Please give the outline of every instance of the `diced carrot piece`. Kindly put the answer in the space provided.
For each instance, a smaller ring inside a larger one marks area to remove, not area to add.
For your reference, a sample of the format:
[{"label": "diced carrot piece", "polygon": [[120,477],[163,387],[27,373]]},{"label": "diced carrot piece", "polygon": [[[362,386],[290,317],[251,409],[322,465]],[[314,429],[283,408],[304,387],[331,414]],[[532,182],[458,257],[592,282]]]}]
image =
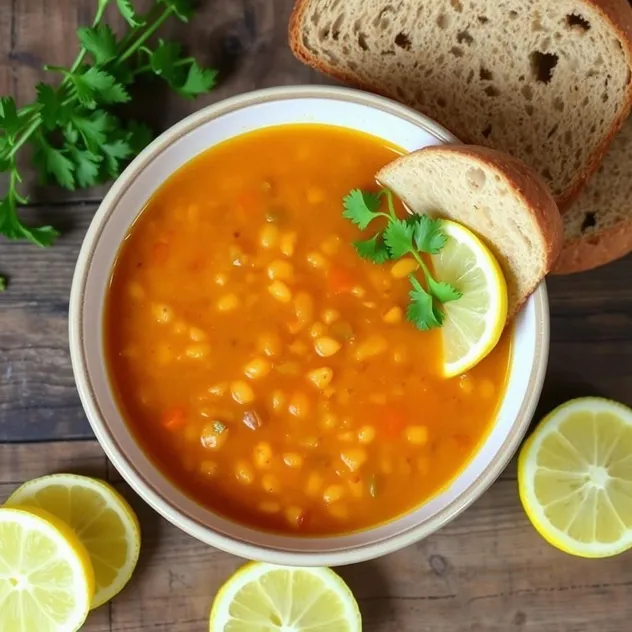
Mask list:
[{"label": "diced carrot piece", "polygon": [[395,439],[401,436],[402,433],[406,424],[406,420],[405,416],[401,410],[394,408],[390,408],[385,412],[381,426],[384,434],[389,439]]},{"label": "diced carrot piece", "polygon": [[170,430],[176,430],[182,427],[186,420],[185,411],[181,408],[174,408],[165,412],[162,419],[162,425],[166,428]]},{"label": "diced carrot piece", "polygon": [[328,275],[329,286],[334,294],[340,294],[349,293],[354,285],[354,280],[348,269],[337,267],[333,267],[330,271]]}]

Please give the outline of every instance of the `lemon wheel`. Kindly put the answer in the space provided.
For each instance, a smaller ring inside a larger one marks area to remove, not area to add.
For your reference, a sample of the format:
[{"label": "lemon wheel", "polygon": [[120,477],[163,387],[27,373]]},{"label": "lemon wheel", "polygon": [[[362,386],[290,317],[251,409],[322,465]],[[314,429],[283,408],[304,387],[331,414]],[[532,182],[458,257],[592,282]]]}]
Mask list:
[{"label": "lemon wheel", "polygon": [[614,555],[632,547],[632,410],[624,405],[605,399],[589,397],[572,400],[552,411],[543,421],[521,449],[518,466],[519,489],[521,501],[530,520],[539,533],[552,545],[568,553],[584,557],[606,557]]},{"label": "lemon wheel", "polygon": [[116,595],[129,581],[137,563],[140,547],[140,527],[135,514],[125,499],[110,485],[100,480],[72,474],[54,474],[29,481],[17,489],[7,501],[6,506],[19,507],[25,505],[41,508],[68,524],[86,547],[95,573],[96,585],[92,608],[98,607]]},{"label": "lemon wheel", "polygon": [[38,508],[27,510],[2,507],[0,513],[0,628],[3,632],[21,632],[25,630],[41,632],[74,632],[82,626],[88,614],[94,590],[94,574],[86,549],[71,529],[60,520]]},{"label": "lemon wheel", "polygon": [[357,603],[348,587],[340,577],[328,568],[290,568],[261,563],[250,563],[241,568],[222,586],[214,602],[210,616],[210,632],[251,632],[255,630],[291,630],[295,632],[361,632],[361,617]]},{"label": "lemon wheel", "polygon": [[507,320],[507,286],[499,264],[491,252],[475,234],[460,224],[447,220],[442,220],[442,230],[449,237],[443,248],[432,257],[432,264],[437,279],[451,284],[463,293],[459,299],[444,304],[445,320],[441,329],[444,355],[443,374],[447,377],[453,377],[466,372],[488,355],[499,341]]}]

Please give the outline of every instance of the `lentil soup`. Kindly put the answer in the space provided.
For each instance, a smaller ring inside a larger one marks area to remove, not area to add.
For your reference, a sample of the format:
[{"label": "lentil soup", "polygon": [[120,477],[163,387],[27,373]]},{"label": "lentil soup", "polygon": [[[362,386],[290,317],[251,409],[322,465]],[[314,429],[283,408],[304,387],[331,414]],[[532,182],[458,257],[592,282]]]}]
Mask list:
[{"label": "lentil soup", "polygon": [[109,373],[121,412],[141,445],[164,473],[198,502],[227,517],[259,529],[309,535],[346,533],[377,526],[419,506],[444,488],[468,462],[492,425],[504,389],[509,359],[509,335],[505,335],[494,351],[468,374],[448,380],[441,377],[441,333],[437,330],[419,332],[403,316],[410,284],[399,264],[375,265],[359,258],[352,245],[358,230],[342,217],[341,198],[353,188],[375,188],[374,173],[401,152],[373,137],[326,125],[288,125],[252,132],[213,147],[181,168],[160,187],[134,224],[119,253],[105,307],[105,349]]}]

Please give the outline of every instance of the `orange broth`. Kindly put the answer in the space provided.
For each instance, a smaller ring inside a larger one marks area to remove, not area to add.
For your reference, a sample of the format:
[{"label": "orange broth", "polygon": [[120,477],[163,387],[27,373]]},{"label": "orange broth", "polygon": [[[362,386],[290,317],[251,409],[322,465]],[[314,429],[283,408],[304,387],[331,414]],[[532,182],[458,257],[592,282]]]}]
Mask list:
[{"label": "orange broth", "polygon": [[105,349],[110,376],[122,414],[150,458],[189,496],[220,514],[252,527],[279,532],[315,535],[347,533],[376,526],[413,509],[443,489],[469,461],[492,425],[504,389],[509,359],[509,338],[506,334],[494,351],[468,374],[448,381],[441,376],[441,332],[420,332],[400,316],[408,302],[409,280],[392,278],[391,264],[375,265],[360,259],[351,245],[359,236],[357,228],[342,217],[342,199],[352,188],[375,189],[374,173],[402,152],[370,136],[331,126],[289,125],[249,133],[211,148],[178,170],[157,191],[131,229],[116,259],[106,306]]}]

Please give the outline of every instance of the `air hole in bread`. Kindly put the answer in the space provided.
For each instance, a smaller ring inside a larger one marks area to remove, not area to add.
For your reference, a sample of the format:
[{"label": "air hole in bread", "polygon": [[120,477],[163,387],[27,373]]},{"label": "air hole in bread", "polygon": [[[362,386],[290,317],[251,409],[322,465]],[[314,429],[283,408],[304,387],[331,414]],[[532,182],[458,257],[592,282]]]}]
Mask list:
[{"label": "air hole in bread", "polygon": [[533,97],[533,90],[531,86],[527,84],[525,84],[521,89],[520,91],[522,95],[526,100],[531,101]]},{"label": "air hole in bread", "polygon": [[[550,139],[557,131],[559,127],[559,125],[557,122],[549,131],[546,137]],[[592,130],[590,131],[595,131],[593,130]]]},{"label": "air hole in bread", "polygon": [[438,97],[437,100],[437,105],[442,108],[444,108],[448,105],[447,104],[446,100],[442,97]]},{"label": "air hole in bread", "polygon": [[601,99],[603,103],[607,102],[609,97],[607,93],[605,92],[601,95]]},{"label": "air hole in bread", "polygon": [[451,21],[450,17],[448,15],[441,13],[437,18],[436,22],[438,27],[442,30],[445,30],[449,28]]},{"label": "air hole in bread", "polygon": [[358,34],[362,29],[362,24],[363,26],[362,20],[357,20],[356,19],[353,25],[353,32],[354,34]]},{"label": "air hole in bread", "polygon": [[516,19],[518,16],[518,12],[514,10],[510,10],[508,13],[509,18],[512,19]]},{"label": "air hole in bread", "polygon": [[310,19],[311,23],[315,26],[317,26],[320,20],[320,13],[317,11],[315,11],[311,14]]},{"label": "air hole in bread", "polygon": [[534,108],[532,104],[528,103],[526,104],[525,105],[525,109],[526,113],[530,116],[532,116],[534,112]]},{"label": "air hole in bread", "polygon": [[586,19],[579,15],[575,14],[570,14],[566,16],[566,23],[569,28],[584,32],[588,31],[591,27],[590,23]]},{"label": "air hole in bread", "polygon": [[584,217],[581,226],[580,231],[583,233],[587,231],[588,229],[596,227],[597,222],[596,219],[596,212],[592,211],[584,212]]},{"label": "air hole in bread", "polygon": [[399,32],[396,36],[394,42],[396,46],[405,50],[410,50],[411,42],[408,36],[404,32]]},{"label": "air hole in bread", "polygon": [[395,14],[396,12],[393,6],[387,4],[380,12],[376,18],[372,22],[373,26],[378,27],[385,29],[390,25],[390,21],[387,17],[389,13]]},{"label": "air hole in bread", "polygon": [[318,35],[318,40],[322,42],[328,39],[330,35],[330,29],[328,28],[323,28],[319,30]]},{"label": "air hole in bread", "polygon": [[463,10],[463,6],[460,0],[450,0],[451,5],[455,11],[461,13]]},{"label": "air hole in bread", "polygon": [[366,39],[366,35],[362,32],[361,32],[359,33],[358,34],[357,41],[358,45],[362,50],[367,51],[369,47],[368,47]]},{"label": "air hole in bread", "polygon": [[[344,45],[341,48],[343,55],[348,56],[349,56],[350,52],[350,50],[348,46]],[[347,64],[350,68],[351,65],[348,61]]]},{"label": "air hole in bread", "polygon": [[472,36],[471,35],[467,30],[464,30],[457,33],[457,43],[462,44],[460,43],[465,43],[469,45],[474,41]]},{"label": "air hole in bread", "polygon": [[469,84],[471,83],[474,77],[474,72],[471,68],[468,73],[468,75],[466,79],[466,83]]},{"label": "air hole in bread", "polygon": [[492,132],[492,126],[490,122],[481,132],[485,138],[489,138]]},{"label": "air hole in bread", "polygon": [[485,16],[478,16],[477,19],[480,24],[485,24],[489,22],[489,19]]},{"label": "air hole in bread", "polygon": [[451,54],[456,57],[461,57],[465,56],[463,51],[460,47],[454,46],[450,49]]},{"label": "air hole in bread", "polygon": [[469,168],[466,172],[466,176],[468,188],[472,191],[477,191],[481,189],[485,184],[486,180],[486,176],[483,170],[478,168]]},{"label": "air hole in bread", "polygon": [[539,51],[533,51],[530,55],[531,70],[536,81],[543,83],[549,83],[552,77],[554,68],[555,68],[558,62],[558,57],[556,54],[548,53],[543,53]]},{"label": "air hole in bread", "polygon": [[481,66],[479,70],[479,77],[482,81],[483,80],[491,81],[493,78],[492,72],[486,68],[482,66]]},{"label": "air hole in bread", "polygon": [[338,41],[340,36],[340,31],[341,27],[344,22],[346,16],[344,13],[339,15],[333,23],[331,27],[332,33],[332,38],[334,41]]},{"label": "air hole in bread", "polygon": [[566,130],[563,136],[563,140],[566,145],[571,146],[572,144],[572,134],[570,130]]},{"label": "air hole in bread", "polygon": [[564,109],[564,102],[560,97],[556,97],[553,101],[553,106],[555,110],[562,112]]},{"label": "air hole in bread", "polygon": [[398,97],[402,100],[406,100],[406,94],[400,86],[396,86],[395,90]]},{"label": "air hole in bread", "polygon": [[548,180],[552,180],[554,178],[553,177],[549,169],[548,168],[544,168],[543,170],[542,168],[541,174],[544,178]]},{"label": "air hole in bread", "polygon": [[496,97],[500,95],[500,91],[495,87],[492,85],[490,85],[485,87],[484,91],[487,96],[492,97]]},{"label": "air hole in bread", "polygon": [[533,147],[532,145],[528,145],[525,147],[525,151],[528,155],[532,155],[533,153]]},{"label": "air hole in bread", "polygon": [[349,60],[347,63],[348,68],[353,71],[357,71],[358,67],[358,64],[352,60]]}]

